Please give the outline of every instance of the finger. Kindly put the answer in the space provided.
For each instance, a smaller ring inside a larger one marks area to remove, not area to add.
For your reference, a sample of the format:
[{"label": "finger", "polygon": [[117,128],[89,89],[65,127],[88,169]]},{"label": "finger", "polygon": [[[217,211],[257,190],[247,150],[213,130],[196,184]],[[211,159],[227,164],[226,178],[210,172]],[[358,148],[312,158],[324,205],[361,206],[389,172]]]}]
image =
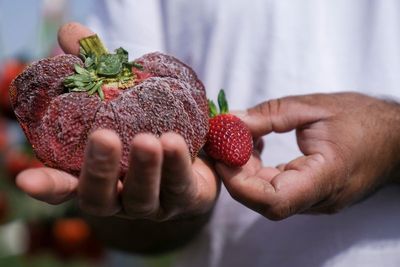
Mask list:
[{"label": "finger", "polygon": [[79,182],[78,191],[81,209],[90,214],[100,216],[109,216],[115,214],[120,208],[117,197],[118,192],[117,188],[121,153],[121,143],[119,138],[112,130],[97,130],[89,136],[88,143],[85,152],[85,158]]},{"label": "finger", "polygon": [[238,113],[239,116],[247,125],[255,138],[272,132],[287,132],[305,125],[319,120],[328,115],[326,110],[320,108],[316,105],[311,105],[309,99],[304,96],[299,96],[295,97],[288,97],[266,101],[255,106],[247,110],[246,112]]},{"label": "finger", "polygon": [[196,180],[193,179],[192,164],[188,148],[184,139],[180,135],[173,133],[167,133],[162,135],[160,140],[163,148],[164,159],[162,171],[163,171],[161,191],[161,201],[163,209],[166,212],[165,216],[173,216],[179,211],[186,208],[193,199],[195,199],[198,191]]},{"label": "finger", "polygon": [[61,26],[58,32],[58,41],[60,46],[65,53],[70,54],[79,55],[79,50],[80,46],[79,44],[79,40],[83,38],[94,34],[90,29],[76,22],[71,22]]},{"label": "finger", "polygon": [[197,181],[197,190],[196,205],[193,206],[194,208],[192,212],[193,215],[206,213],[211,210],[213,205],[214,205],[219,192],[221,184],[221,180],[216,174],[214,166],[211,162],[201,158],[197,157],[194,161],[192,166],[193,172],[193,179]]},{"label": "finger", "polygon": [[149,134],[137,134],[132,141],[130,156],[129,168],[124,182],[124,186],[122,196],[122,200],[125,212],[132,217],[145,218],[149,218],[157,214],[159,206],[159,194],[161,178],[162,148],[159,139],[153,135]]},{"label": "finger", "polygon": [[278,220],[283,219],[291,215],[304,211],[316,203],[325,196],[328,188],[324,174],[326,173],[325,164],[325,159],[320,153],[308,156],[303,156],[285,166],[285,171],[281,172],[277,169],[275,171],[263,169],[255,174],[243,171],[235,173],[221,165],[218,165],[219,172],[221,172],[223,181],[231,195],[237,200],[250,208],[271,219]]},{"label": "finger", "polygon": [[276,167],[277,169],[281,171],[281,172],[285,170],[286,166],[286,164],[284,163],[280,164],[279,163]]},{"label": "finger", "polygon": [[258,154],[261,154],[263,152],[264,146],[264,140],[262,138],[258,137],[259,138],[255,138],[255,140],[253,142],[254,150],[258,152]]},{"label": "finger", "polygon": [[22,172],[16,177],[16,185],[23,191],[34,198],[51,204],[60,204],[70,199],[75,195],[78,183],[78,179],[75,177],[65,172],[56,169],[46,168],[36,168],[34,169],[29,169]]}]

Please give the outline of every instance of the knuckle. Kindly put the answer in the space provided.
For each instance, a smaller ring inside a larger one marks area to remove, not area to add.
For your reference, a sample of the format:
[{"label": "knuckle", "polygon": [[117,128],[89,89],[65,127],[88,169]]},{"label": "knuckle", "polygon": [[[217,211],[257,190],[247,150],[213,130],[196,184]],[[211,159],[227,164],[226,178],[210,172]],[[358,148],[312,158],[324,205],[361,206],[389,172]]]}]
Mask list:
[{"label": "knuckle", "polygon": [[280,113],[282,103],[282,99],[276,98],[278,99],[272,99],[267,101],[262,104],[257,106],[258,110],[258,112],[264,117],[266,117],[271,118],[268,121],[270,125],[269,126],[270,129],[275,131],[275,130],[279,129],[275,119]]},{"label": "knuckle", "polygon": [[79,206],[82,211],[90,215],[101,217],[105,217],[114,215],[114,214],[118,211],[110,207],[106,207],[101,203],[94,202],[87,199],[81,199],[79,202]]},{"label": "knuckle", "polygon": [[180,197],[188,195],[192,195],[193,191],[191,187],[189,185],[185,184],[178,184],[174,185],[166,186],[162,187],[162,192],[163,194],[168,196],[169,197],[173,197],[173,198],[177,197],[181,198]]},{"label": "knuckle", "polygon": [[124,209],[127,214],[134,217],[139,218],[152,218],[156,212],[156,210],[155,205],[148,203],[131,203],[128,205],[124,206]]},{"label": "knuckle", "polygon": [[86,165],[84,174],[91,177],[92,178],[100,180],[108,180],[114,178],[113,176],[117,173],[117,168],[113,165],[116,165],[109,162],[104,162],[92,161],[87,163]]},{"label": "knuckle", "polygon": [[281,99],[277,98],[278,99],[271,99],[260,104],[254,107],[255,112],[256,112],[264,116],[271,116],[275,114],[277,114],[280,109],[281,103]]},{"label": "knuckle", "polygon": [[281,99],[277,98],[278,99],[272,99],[268,101],[267,100],[267,104],[268,114],[271,116],[275,116],[273,115],[279,114],[279,112],[281,108]]},{"label": "knuckle", "polygon": [[273,131],[275,131],[279,132],[284,130],[286,121],[281,119],[278,119],[280,115],[282,112],[282,108],[283,104],[281,99],[277,98],[279,99],[275,99],[268,101],[268,110],[270,118],[270,126]]}]

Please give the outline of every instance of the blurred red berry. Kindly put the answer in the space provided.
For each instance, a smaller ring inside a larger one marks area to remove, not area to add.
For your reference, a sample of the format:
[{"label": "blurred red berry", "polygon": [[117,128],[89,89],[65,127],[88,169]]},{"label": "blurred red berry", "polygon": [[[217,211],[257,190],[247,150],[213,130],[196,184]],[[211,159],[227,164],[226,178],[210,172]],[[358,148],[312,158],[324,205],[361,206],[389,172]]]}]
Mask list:
[{"label": "blurred red berry", "polygon": [[16,150],[10,150],[5,153],[4,166],[7,173],[9,177],[13,182],[15,178],[20,172],[21,172],[26,169],[31,168],[43,167],[44,165],[37,159],[33,156],[25,152]]},{"label": "blurred red berry", "polygon": [[55,221],[52,228],[52,232],[55,244],[55,248],[58,255],[65,258],[69,258],[80,255],[84,255],[88,245],[91,235],[91,230],[88,224],[83,219],[79,218],[60,218]]},{"label": "blurred red berry", "polygon": [[74,246],[78,246],[84,243],[88,238],[90,234],[90,228],[84,220],[80,218],[63,218],[56,220],[53,226],[53,234],[55,238],[56,242],[61,244],[74,247]]},{"label": "blurred red berry", "polygon": [[9,59],[3,63],[0,67],[0,110],[6,115],[14,117],[14,114],[12,110],[8,92],[10,84],[11,84],[12,80],[24,70],[27,64],[17,59]]},{"label": "blurred red berry", "polygon": [[9,144],[9,140],[7,130],[7,122],[4,118],[0,117],[0,152],[4,152],[8,146]]}]

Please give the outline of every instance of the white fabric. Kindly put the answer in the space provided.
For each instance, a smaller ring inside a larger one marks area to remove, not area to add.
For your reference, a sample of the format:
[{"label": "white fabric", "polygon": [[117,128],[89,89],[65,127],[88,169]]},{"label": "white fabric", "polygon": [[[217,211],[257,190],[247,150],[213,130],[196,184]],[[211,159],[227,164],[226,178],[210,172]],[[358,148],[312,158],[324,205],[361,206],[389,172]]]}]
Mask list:
[{"label": "white fabric", "polygon": [[[209,97],[215,99],[219,88],[225,88],[232,109],[242,109],[268,99],[294,94],[303,94],[315,92],[357,91],[376,96],[387,96],[397,99],[400,95],[400,0],[337,0],[333,1],[315,0],[203,0],[199,1],[193,0],[120,0],[99,2],[96,16],[91,16],[90,23],[110,47],[125,46],[135,56],[155,50],[159,50],[172,54],[193,67],[205,84]],[[212,219],[201,235],[180,253],[177,266],[330,266],[400,266],[400,187],[392,184],[365,200],[337,214],[318,216],[298,215],[279,222],[272,222],[249,210],[230,198],[227,192],[223,189]],[[263,156],[265,164],[275,164],[286,162],[299,154],[293,133],[285,134],[272,134],[266,137],[266,144]]]}]

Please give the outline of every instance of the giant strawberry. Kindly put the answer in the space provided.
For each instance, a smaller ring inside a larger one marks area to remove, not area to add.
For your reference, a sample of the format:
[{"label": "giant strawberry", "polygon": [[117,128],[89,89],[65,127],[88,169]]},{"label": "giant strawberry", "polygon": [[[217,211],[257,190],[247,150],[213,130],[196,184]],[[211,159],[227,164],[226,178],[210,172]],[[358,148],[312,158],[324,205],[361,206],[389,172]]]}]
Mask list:
[{"label": "giant strawberry", "polygon": [[235,167],[239,167],[247,163],[251,155],[253,148],[253,142],[251,134],[246,125],[236,116],[229,113],[228,104],[226,100],[224,91],[222,89],[218,96],[218,102],[220,110],[219,114],[215,104],[211,101],[209,101],[210,109],[209,131],[207,135],[207,141],[204,147],[205,152],[214,159],[220,161],[229,166]]},{"label": "giant strawberry", "polygon": [[182,135],[187,143],[193,159],[204,144],[208,128],[208,110],[205,88],[192,69],[175,58],[158,52],[147,54],[132,62],[128,61],[128,53],[122,48],[117,49],[113,55],[107,51],[96,34],[81,40],[81,57],[70,55],[63,55],[41,60],[31,65],[12,82],[10,89],[10,97],[15,114],[38,158],[48,166],[58,168],[78,175],[81,168],[84,150],[88,135],[97,129],[104,128],[111,129],[118,133],[123,143],[123,153],[121,161],[122,175],[127,171],[129,144],[135,134],[148,131],[158,136],[165,132],[173,131]]}]

